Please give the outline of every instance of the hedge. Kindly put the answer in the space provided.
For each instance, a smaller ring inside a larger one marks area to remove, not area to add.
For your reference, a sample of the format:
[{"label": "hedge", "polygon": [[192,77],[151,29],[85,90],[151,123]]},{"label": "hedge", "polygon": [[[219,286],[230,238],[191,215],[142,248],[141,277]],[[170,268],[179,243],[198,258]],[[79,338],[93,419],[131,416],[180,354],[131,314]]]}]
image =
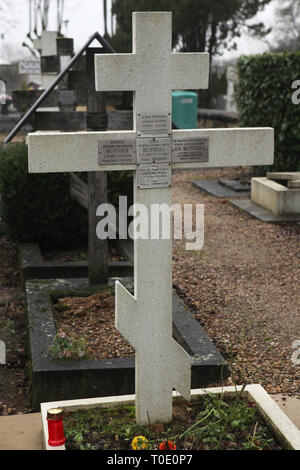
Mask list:
[{"label": "hedge", "polygon": [[[69,173],[28,174],[28,151],[26,143],[17,143],[6,146],[0,145],[0,184],[1,206],[1,218],[7,228],[9,236],[14,240],[26,242],[33,242],[60,247],[87,243],[88,217],[88,212],[70,197]],[[118,200],[118,194],[127,195],[129,204],[132,200],[132,176],[130,172],[124,172],[120,175],[111,172],[108,179],[109,197],[116,204]],[[87,174],[81,174],[82,178],[87,180]]]},{"label": "hedge", "polygon": [[236,94],[239,116],[239,127],[273,127],[275,131],[275,162],[273,166],[258,167],[258,174],[264,174],[271,169],[271,171],[300,171],[300,105],[292,104],[292,94],[296,91],[292,87],[292,83],[296,80],[300,80],[300,52],[294,53],[271,53],[249,56],[242,56],[237,63],[239,78]]}]

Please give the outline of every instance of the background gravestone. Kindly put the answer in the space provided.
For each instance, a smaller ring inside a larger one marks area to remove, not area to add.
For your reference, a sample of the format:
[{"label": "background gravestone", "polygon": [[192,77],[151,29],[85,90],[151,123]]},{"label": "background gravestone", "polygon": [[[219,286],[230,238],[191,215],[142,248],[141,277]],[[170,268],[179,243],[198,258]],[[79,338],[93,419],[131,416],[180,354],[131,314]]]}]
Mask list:
[{"label": "background gravestone", "polygon": [[[35,130],[59,130],[76,131],[85,129],[90,130],[107,130],[107,122],[106,102],[104,93],[96,92],[94,82],[94,55],[103,52],[103,48],[93,48],[89,47],[74,68],[59,81],[57,89],[53,90],[54,96],[53,101],[48,101],[49,108],[39,108],[34,114],[34,124]],[[71,196],[88,210],[88,277],[91,284],[108,283],[108,240],[99,240],[94,229],[96,222],[96,209],[99,205],[107,202],[107,175],[103,173],[92,173],[88,173],[88,182],[81,181],[76,175],[71,175]],[[56,76],[66,68],[74,54],[73,47],[73,39],[62,37],[58,38],[54,32],[44,32],[40,40],[35,41],[35,45],[41,52],[41,62],[42,84],[50,86]],[[15,92],[14,96],[17,106],[27,107],[32,105],[32,98],[37,95],[29,90],[25,92]],[[86,105],[86,111],[80,111],[76,110],[78,102]],[[77,197],[80,186],[80,194],[84,193],[84,198]]]}]

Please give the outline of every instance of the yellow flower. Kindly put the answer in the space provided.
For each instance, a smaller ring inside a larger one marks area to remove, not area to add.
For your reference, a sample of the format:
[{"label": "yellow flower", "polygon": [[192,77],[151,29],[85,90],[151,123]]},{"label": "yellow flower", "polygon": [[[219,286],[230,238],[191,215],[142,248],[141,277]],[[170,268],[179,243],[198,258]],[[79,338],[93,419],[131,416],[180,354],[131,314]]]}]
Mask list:
[{"label": "yellow flower", "polygon": [[147,449],[148,447],[148,440],[143,436],[136,436],[132,441],[131,445],[133,450],[140,450]]}]

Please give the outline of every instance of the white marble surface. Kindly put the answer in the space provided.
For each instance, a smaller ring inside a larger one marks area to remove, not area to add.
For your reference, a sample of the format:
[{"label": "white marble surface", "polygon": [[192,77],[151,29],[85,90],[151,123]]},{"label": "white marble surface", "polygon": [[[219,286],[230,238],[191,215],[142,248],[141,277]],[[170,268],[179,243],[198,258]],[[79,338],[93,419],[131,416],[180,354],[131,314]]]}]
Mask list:
[{"label": "white marble surface", "polygon": [[[77,171],[118,171],[124,169],[136,170],[136,164],[124,165],[98,165],[98,140],[106,140],[133,139],[136,135],[135,131],[112,131],[110,132],[71,132],[67,133],[51,132],[30,133],[28,137],[29,151],[29,172],[36,173],[64,172]],[[172,168],[199,168],[256,165],[272,164],[274,152],[274,130],[270,128],[235,128],[231,129],[209,129],[187,130],[173,130],[172,134],[175,138],[209,136],[209,162],[173,163]]]},{"label": "white marble surface", "polygon": [[36,49],[40,50],[41,52],[41,56],[47,56],[56,55],[57,51],[57,47],[56,43],[57,33],[56,31],[43,31],[41,37],[33,41],[34,47]]}]

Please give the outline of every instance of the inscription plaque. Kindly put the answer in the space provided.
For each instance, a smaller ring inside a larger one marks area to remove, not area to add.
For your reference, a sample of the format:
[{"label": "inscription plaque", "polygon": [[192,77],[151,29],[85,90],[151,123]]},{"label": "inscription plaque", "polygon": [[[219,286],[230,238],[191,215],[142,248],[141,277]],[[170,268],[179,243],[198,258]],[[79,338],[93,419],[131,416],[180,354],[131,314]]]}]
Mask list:
[{"label": "inscription plaque", "polygon": [[172,162],[177,163],[209,162],[209,141],[208,137],[195,137],[191,138],[188,137],[184,138],[173,138],[172,145]]},{"label": "inscription plaque", "polygon": [[137,170],[137,184],[139,188],[146,189],[156,188],[167,187],[171,186],[171,164],[141,164],[143,165],[138,165]]},{"label": "inscription plaque", "polygon": [[129,140],[121,139],[119,140],[108,140],[98,141],[99,160],[98,158],[99,164],[117,164],[136,163],[136,139]]},{"label": "inscription plaque", "polygon": [[137,114],[137,129],[138,135],[157,134],[164,134],[169,135],[171,131],[171,114],[165,115],[153,115]]},{"label": "inscription plaque", "polygon": [[166,163],[171,162],[171,138],[159,137],[152,137],[146,138],[137,138],[137,163],[149,164],[154,163]]},{"label": "inscription plaque", "polygon": [[67,106],[67,105],[71,106],[76,104],[76,95],[75,91],[69,90],[59,90],[58,93],[58,101],[60,105],[64,105]]},{"label": "inscription plaque", "polygon": [[19,63],[19,74],[41,74],[41,70],[40,61],[38,60],[20,60]]}]

